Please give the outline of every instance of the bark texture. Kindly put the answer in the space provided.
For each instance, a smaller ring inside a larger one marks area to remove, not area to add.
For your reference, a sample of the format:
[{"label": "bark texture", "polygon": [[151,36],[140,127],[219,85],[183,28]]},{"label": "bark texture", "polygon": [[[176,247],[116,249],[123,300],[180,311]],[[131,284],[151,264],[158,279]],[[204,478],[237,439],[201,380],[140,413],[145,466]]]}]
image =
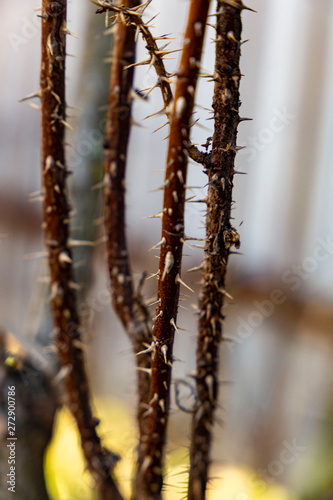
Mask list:
[{"label": "bark texture", "polygon": [[164,189],[164,193],[158,291],[158,303],[153,331],[152,354],[152,368],[149,401],[150,407],[146,417],[145,425],[146,433],[144,442],[140,445],[139,456],[139,469],[136,481],[136,500],[160,500],[163,483],[163,470],[164,450],[169,412],[173,341],[176,326],[179,295],[182,253],[184,234],[185,187],[187,172],[187,149],[192,121],[195,91],[199,74],[206,22],[210,3],[208,0],[190,1],[190,4],[180,63],[177,74],[174,97],[166,112],[170,125],[170,129]]},{"label": "bark texture", "polygon": [[42,9],[42,52],[41,75],[42,133],[42,170],[44,205],[44,227],[51,279],[51,294],[50,299],[52,306],[55,343],[61,368],[58,380],[64,379],[68,405],[76,420],[81,437],[81,442],[88,467],[100,488],[101,498],[121,500],[121,496],[113,480],[110,472],[116,462],[116,456],[102,447],[100,439],[96,431],[98,420],[92,415],[87,377],[85,367],[77,308],[74,278],[73,274],[71,245],[69,232],[70,210],[67,193],[67,178],[70,173],[66,167],[64,149],[64,135],[66,123],[65,78],[66,34],[66,0],[51,1],[43,0]]},{"label": "bark texture", "polygon": [[[152,332],[150,316],[140,293],[140,289],[136,292],[134,287],[126,238],[125,195],[125,186],[127,155],[131,121],[131,107],[133,96],[132,88],[135,57],[135,37],[136,27],[128,17],[128,22],[120,22],[116,24],[113,45],[112,60],[105,141],[104,216],[108,265],[111,283],[113,307],[127,332],[132,344],[136,359],[138,371],[138,408],[139,438],[141,443],[143,436],[143,415],[147,410],[149,398],[149,389],[150,381],[148,372],[151,366],[151,353],[147,347],[151,344]],[[140,2],[136,0],[126,0],[122,7],[130,10],[139,6]]]},{"label": "bark texture", "polygon": [[207,156],[198,159],[204,164],[209,180],[207,200],[206,237],[205,259],[203,265],[202,289],[199,302],[200,315],[198,336],[196,381],[198,398],[193,417],[190,451],[190,470],[188,496],[188,500],[205,500],[206,494],[214,414],[218,400],[219,347],[222,339],[222,309],[226,295],[225,284],[228,259],[232,247],[240,248],[239,234],[232,226],[231,221],[232,197],[235,157],[237,150],[236,141],[239,119],[239,87],[241,75],[239,65],[241,40],[241,11],[244,7],[241,2],[230,2],[218,1],[216,20],[216,60],[215,64],[213,105],[214,115],[214,131],[212,149],[208,160]]}]

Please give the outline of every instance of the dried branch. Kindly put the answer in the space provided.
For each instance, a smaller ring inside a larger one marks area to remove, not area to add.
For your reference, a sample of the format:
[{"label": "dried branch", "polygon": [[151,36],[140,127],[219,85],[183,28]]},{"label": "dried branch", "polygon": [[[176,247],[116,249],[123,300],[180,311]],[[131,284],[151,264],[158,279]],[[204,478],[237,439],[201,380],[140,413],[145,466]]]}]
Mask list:
[{"label": "dried branch", "polygon": [[135,483],[135,500],[160,500],[163,480],[162,473],[169,408],[172,356],[173,344],[179,294],[182,250],[184,234],[185,185],[187,170],[187,145],[189,140],[195,93],[203,45],[206,21],[210,2],[206,0],[198,0],[190,4],[188,19],[175,90],[175,97],[169,109],[170,130],[164,191],[161,246],[159,272],[158,303],[153,333],[152,352],[152,368],[149,406],[144,423],[146,431],[145,438],[139,449],[139,466]]},{"label": "dried branch", "polygon": [[166,111],[172,100],[172,94],[170,80],[171,75],[166,71],[163,59],[167,55],[173,51],[160,50],[156,42],[156,40],[151,33],[148,26],[142,19],[142,14],[145,8],[150,2],[147,2],[139,7],[132,7],[124,2],[124,5],[120,6],[115,5],[102,0],[90,0],[101,8],[96,11],[98,13],[111,11],[115,13],[115,17],[114,22],[121,22],[126,25],[133,25],[137,27],[146,43],[146,47],[150,55],[150,59],[144,62],[132,63],[131,66],[141,65],[145,64],[154,66],[158,79],[157,86],[161,88],[162,95],[164,103],[164,108]]},{"label": "dried branch", "polygon": [[[147,373],[150,369],[151,363],[151,353],[146,351],[152,339],[150,316],[139,292],[135,293],[134,290],[126,239],[125,200],[125,181],[127,152],[131,120],[131,99],[135,54],[135,27],[126,23],[118,23],[115,31],[107,115],[106,135],[104,143],[105,153],[105,188],[104,197],[105,207],[104,211],[105,229],[107,238],[106,245],[109,270],[111,282],[113,306],[129,336],[135,353],[138,370],[138,386],[139,398],[138,417],[140,436],[140,442],[143,435],[141,423],[143,413],[147,410],[150,380]],[[126,0],[123,7],[129,9],[135,8],[141,3],[137,0]]]},{"label": "dried branch", "polygon": [[205,500],[214,414],[218,398],[218,370],[219,346],[222,339],[222,308],[224,303],[226,271],[231,246],[240,247],[238,232],[230,225],[235,156],[237,151],[236,141],[239,119],[239,87],[241,75],[239,67],[242,23],[241,25],[241,10],[245,8],[241,1],[217,1],[216,49],[216,58],[214,79],[215,84],[213,101],[214,117],[214,134],[209,166],[206,170],[209,180],[207,203],[206,235],[207,239],[203,269],[203,286],[200,297],[199,306],[200,315],[197,354],[197,371],[196,378],[198,399],[196,404],[192,422],[192,431],[190,451],[190,470],[188,496],[189,500]]},{"label": "dried branch", "polygon": [[207,168],[209,168],[211,164],[211,153],[201,152],[195,145],[191,144],[192,145],[188,145],[187,149],[189,157],[196,162],[201,164],[205,166]]},{"label": "dried branch", "polygon": [[[161,88],[165,111],[171,123],[164,198],[160,266],[159,295],[159,305],[155,324],[153,341],[142,357],[144,363],[148,358],[148,353],[153,352],[152,373],[148,410],[140,414],[140,431],[146,429],[146,433],[141,435],[139,447],[138,469],[134,487],[133,499],[160,498],[162,485],[162,463],[168,413],[173,339],[176,321],[180,279],[182,246],[184,234],[184,222],[185,184],[187,169],[187,145],[189,141],[191,120],[206,23],[209,7],[209,1],[202,1],[191,4],[182,55],[175,92],[175,101],[173,101],[169,78],[164,66],[163,57],[170,52],[159,49],[155,40],[142,18],[142,5],[140,10],[132,5],[116,6],[106,2],[92,0],[101,8],[97,12],[114,11],[116,21],[120,21],[125,25],[134,24],[139,30],[147,43],[150,59],[143,64],[153,64],[158,76],[158,84]],[[125,239],[121,229],[124,225],[123,185],[124,165],[119,174],[119,150],[124,163],[126,156],[126,148],[121,149],[116,139],[118,129],[116,108],[123,104],[117,95],[112,96],[112,87],[122,88],[119,75],[111,85],[109,113],[109,130],[107,134],[106,187],[107,204],[105,216],[107,231],[110,236],[108,240],[109,267],[112,280],[115,307],[126,328],[133,327],[132,290],[132,279],[129,272]],[[116,47],[112,56],[113,64],[117,66],[119,55]],[[141,63],[133,62],[122,68],[127,70]],[[147,373],[148,366],[142,366]],[[111,215],[118,212],[118,217]],[[121,236],[120,240],[115,235]]]},{"label": "dried branch", "polygon": [[66,125],[65,88],[66,0],[43,0],[42,9],[42,53],[41,76],[42,132],[42,163],[44,206],[44,226],[51,278],[51,297],[54,325],[55,342],[61,367],[58,380],[64,379],[68,400],[68,405],[76,420],[81,437],[81,443],[89,469],[100,487],[101,498],[111,500],[122,500],[110,472],[116,461],[116,456],[102,447],[100,439],[96,431],[98,420],[93,417],[89,401],[89,390],[83,355],[72,267],[72,255],[69,240],[69,225],[70,209],[67,197],[67,178],[69,174],[65,164],[64,143],[64,130]]}]

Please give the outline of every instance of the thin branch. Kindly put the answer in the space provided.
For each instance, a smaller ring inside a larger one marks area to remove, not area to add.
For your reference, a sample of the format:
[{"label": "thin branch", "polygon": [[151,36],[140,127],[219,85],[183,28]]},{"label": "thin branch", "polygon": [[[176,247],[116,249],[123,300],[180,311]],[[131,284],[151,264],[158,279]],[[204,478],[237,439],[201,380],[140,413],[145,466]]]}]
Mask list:
[{"label": "thin branch", "polygon": [[218,398],[218,386],[219,348],[222,337],[222,309],[226,294],[225,283],[228,258],[233,245],[239,249],[240,243],[238,234],[231,224],[232,195],[235,157],[237,150],[236,144],[237,128],[239,121],[239,87],[241,75],[239,66],[241,39],[241,12],[244,7],[241,1],[217,1],[217,8],[215,81],[213,102],[214,116],[214,132],[211,156],[211,163],[206,170],[209,180],[207,203],[206,236],[205,258],[203,268],[203,283],[199,303],[199,327],[197,353],[197,371],[196,378],[198,399],[196,404],[192,422],[192,432],[190,450],[190,470],[188,496],[188,500],[205,500],[214,416]]},{"label": "thin branch", "polygon": [[[132,87],[135,56],[135,26],[119,21],[115,30],[110,81],[106,130],[106,136],[104,141],[105,155],[105,165],[104,216],[108,264],[111,282],[113,307],[121,321],[129,336],[136,354],[136,361],[138,369],[138,417],[140,437],[140,442],[143,435],[142,424],[142,416],[148,404],[150,379],[148,375],[151,363],[151,353],[146,347],[150,345],[152,337],[150,315],[141,297],[140,288],[135,294],[126,238],[125,197],[126,162],[131,120]],[[139,0],[126,0],[123,5],[123,9],[133,9],[140,5]]]},{"label": "thin branch", "polygon": [[161,496],[164,449],[169,412],[172,353],[179,295],[179,287],[182,282],[180,277],[184,227],[185,186],[187,171],[187,145],[189,141],[195,94],[203,45],[206,22],[210,0],[197,0],[190,3],[188,18],[180,64],[177,75],[174,99],[169,107],[170,131],[165,178],[159,275],[158,296],[159,302],[153,332],[154,347],[152,355],[152,369],[149,406],[145,419],[146,437],[139,450],[139,468],[135,482],[135,500],[159,500]]},{"label": "thin branch", "polygon": [[196,162],[201,164],[205,166],[207,168],[209,168],[211,164],[211,154],[206,152],[201,152],[195,145],[191,144],[187,146],[187,150],[190,158]]},{"label": "thin branch", "polygon": [[164,103],[164,108],[166,111],[172,100],[172,94],[170,80],[171,75],[166,71],[163,58],[172,52],[165,50],[161,51],[158,46],[155,39],[151,33],[147,24],[143,21],[142,16],[144,9],[150,2],[147,2],[139,8],[134,8],[124,2],[124,5],[120,6],[115,5],[102,0],[90,0],[100,7],[97,12],[104,12],[111,11],[115,13],[115,18],[114,22],[121,22],[126,25],[133,25],[137,27],[146,43],[146,48],[150,54],[150,59],[142,63],[131,63],[132,66],[145,64],[154,66],[158,79],[157,86],[161,88],[162,95]]},{"label": "thin branch", "polygon": [[109,500],[123,500],[110,473],[116,462],[116,456],[102,447],[100,439],[96,431],[98,420],[93,417],[89,401],[90,397],[82,349],[72,265],[72,256],[69,237],[69,218],[70,209],[67,196],[67,177],[69,173],[66,167],[64,149],[64,131],[66,124],[65,87],[66,0],[43,0],[42,9],[42,54],[41,77],[42,129],[42,165],[44,200],[44,218],[45,234],[51,278],[51,299],[55,331],[55,343],[61,368],[58,380],[64,379],[68,401],[68,405],[76,420],[80,434],[82,446],[88,467],[100,488],[101,498]]}]

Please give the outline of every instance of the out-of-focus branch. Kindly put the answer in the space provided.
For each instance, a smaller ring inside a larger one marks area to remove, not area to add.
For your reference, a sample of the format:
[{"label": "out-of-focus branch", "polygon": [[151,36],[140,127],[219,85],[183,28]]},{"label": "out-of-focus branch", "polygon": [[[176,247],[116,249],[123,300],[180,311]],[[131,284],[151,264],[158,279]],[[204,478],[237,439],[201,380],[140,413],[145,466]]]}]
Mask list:
[{"label": "out-of-focus branch", "polygon": [[41,75],[42,133],[42,164],[44,207],[44,224],[51,279],[51,299],[53,315],[55,343],[61,367],[59,379],[64,378],[69,407],[75,417],[81,437],[81,442],[88,467],[100,487],[101,498],[121,500],[122,498],[115,484],[110,472],[116,460],[115,455],[103,448],[96,430],[99,421],[93,417],[89,400],[89,390],[83,354],[76,300],[69,235],[70,210],[67,194],[67,179],[69,172],[66,167],[64,149],[64,130],[66,125],[65,82],[66,0],[42,0],[42,52]]},{"label": "out-of-focus branch", "polygon": [[0,326],[0,472],[2,480],[0,484],[0,499],[9,499],[12,495],[18,500],[49,500],[45,484],[43,469],[44,453],[52,435],[53,422],[57,407],[57,396],[50,380],[50,374],[41,369],[39,357],[36,364],[34,358],[15,340],[15,354],[12,354],[9,343],[13,344],[10,334],[5,333]]},{"label": "out-of-focus branch", "polygon": [[190,3],[187,23],[173,101],[168,107],[167,115],[170,123],[170,131],[164,189],[161,247],[159,270],[158,303],[153,332],[152,353],[152,367],[149,406],[144,423],[146,434],[139,451],[139,466],[135,483],[135,500],[157,500],[161,498],[161,491],[163,482],[162,473],[169,408],[173,341],[176,324],[181,269],[181,264],[184,229],[185,186],[187,171],[187,146],[189,139],[196,87],[198,78],[207,16],[210,2],[206,0],[198,0]]},{"label": "out-of-focus branch", "polygon": [[[125,194],[125,183],[127,152],[131,120],[132,84],[133,78],[135,54],[135,38],[136,26],[119,21],[115,29],[107,116],[106,135],[104,143],[105,153],[105,184],[104,197],[105,205],[104,212],[107,256],[112,289],[112,298],[113,306],[131,340],[136,357],[138,372],[138,386],[139,398],[138,417],[140,436],[140,443],[143,435],[142,422],[142,415],[146,412],[149,399],[149,389],[150,381],[148,373],[151,365],[151,354],[147,347],[151,342],[151,323],[149,314],[139,291],[135,294],[126,239]],[[141,3],[137,0],[126,0],[122,8],[131,9],[136,7]]]},{"label": "out-of-focus branch", "polygon": [[207,203],[206,236],[205,258],[203,268],[203,281],[199,306],[199,325],[197,355],[197,369],[196,378],[198,398],[193,416],[190,452],[190,470],[188,496],[189,500],[205,500],[214,415],[218,398],[218,369],[219,347],[222,337],[222,309],[226,295],[225,286],[226,273],[229,254],[232,246],[239,247],[240,243],[238,234],[231,224],[232,195],[235,157],[237,150],[236,141],[239,119],[239,87],[241,75],[239,65],[241,40],[241,11],[245,8],[241,1],[217,1],[216,45],[216,61],[215,65],[213,106],[214,112],[214,134],[209,166],[206,170],[209,180]]}]

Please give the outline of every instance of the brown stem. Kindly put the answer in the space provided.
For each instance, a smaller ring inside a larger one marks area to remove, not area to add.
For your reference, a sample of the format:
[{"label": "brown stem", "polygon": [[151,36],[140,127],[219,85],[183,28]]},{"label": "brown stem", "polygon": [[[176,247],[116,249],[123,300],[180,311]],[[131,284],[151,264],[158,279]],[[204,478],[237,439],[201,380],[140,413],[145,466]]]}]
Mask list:
[{"label": "brown stem", "polygon": [[162,226],[162,240],[160,256],[157,317],[154,325],[152,347],[153,351],[151,380],[149,402],[150,406],[144,422],[146,433],[145,438],[140,446],[137,476],[135,482],[135,500],[160,500],[163,480],[162,475],[164,448],[169,411],[172,353],[178,305],[184,225],[185,186],[187,170],[187,145],[189,141],[191,120],[193,111],[195,93],[203,45],[206,21],[210,4],[209,0],[191,1],[179,69],[177,75],[174,100],[168,111],[168,117],[170,121],[170,130],[164,191]]},{"label": "brown stem", "polygon": [[207,168],[210,167],[211,163],[211,154],[209,153],[202,152],[194,145],[189,145],[187,148],[188,153],[190,158],[196,162],[201,164],[207,167]]},{"label": "brown stem", "polygon": [[123,6],[117,6],[104,0],[90,0],[94,3],[99,6],[97,13],[111,11],[115,13],[115,22],[119,21],[128,26],[131,24],[137,27],[146,43],[146,48],[151,58],[147,61],[137,63],[133,63],[127,66],[133,66],[145,64],[153,65],[157,74],[158,78],[157,86],[161,88],[162,95],[164,103],[164,109],[166,110],[172,100],[172,95],[171,86],[169,80],[171,75],[166,71],[163,59],[170,51],[160,51],[155,39],[152,35],[148,27],[142,19],[142,9],[129,6],[125,1]]},{"label": "brown stem", "polygon": [[[146,370],[150,370],[151,360],[150,352],[137,353],[146,351],[151,342],[151,323],[148,311],[144,304],[139,292],[135,295],[133,287],[133,281],[128,254],[126,237],[125,202],[125,179],[127,152],[130,129],[131,115],[131,97],[135,55],[135,26],[118,23],[115,31],[107,115],[106,135],[104,143],[105,151],[105,210],[104,215],[107,240],[106,244],[109,270],[111,282],[113,306],[129,336],[135,353],[138,370],[138,382],[139,398],[138,417],[140,436],[140,442],[143,434],[142,425],[142,415],[147,409],[150,380]],[[126,0],[123,5],[124,9],[133,9],[141,3],[137,0]]]},{"label": "brown stem", "polygon": [[70,209],[67,196],[67,178],[69,174],[65,164],[64,143],[64,128],[66,124],[65,87],[66,0],[43,0],[42,9],[42,52],[41,75],[42,133],[42,165],[44,200],[44,226],[51,278],[51,294],[55,339],[61,370],[60,374],[64,377],[69,407],[75,417],[81,437],[81,443],[89,469],[99,485],[102,500],[122,500],[110,472],[116,461],[115,455],[103,448],[96,430],[99,421],[93,417],[89,401],[89,390],[83,355],[72,266],[72,256],[69,238],[69,227]]},{"label": "brown stem", "polygon": [[232,195],[235,157],[237,150],[236,144],[237,128],[239,121],[239,86],[241,74],[239,69],[241,29],[241,11],[244,7],[241,1],[229,2],[218,0],[217,5],[215,84],[213,101],[214,117],[214,132],[211,156],[211,163],[206,170],[209,180],[207,203],[206,238],[205,258],[203,268],[203,284],[199,304],[200,314],[197,353],[197,371],[196,378],[198,399],[193,416],[190,452],[190,470],[188,496],[188,500],[205,500],[214,414],[218,398],[218,385],[219,347],[222,337],[222,309],[224,302],[227,264],[231,246],[240,247],[239,235],[230,223],[232,200]]}]

